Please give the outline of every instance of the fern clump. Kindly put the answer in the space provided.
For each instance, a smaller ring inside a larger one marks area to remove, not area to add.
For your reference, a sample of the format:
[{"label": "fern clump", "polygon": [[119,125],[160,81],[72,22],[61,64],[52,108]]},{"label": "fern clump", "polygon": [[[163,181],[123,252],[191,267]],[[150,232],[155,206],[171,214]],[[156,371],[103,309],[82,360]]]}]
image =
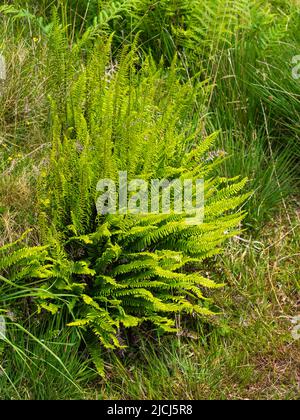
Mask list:
[{"label": "fern clump", "polygon": [[[140,61],[134,44],[131,50],[125,48],[114,61],[111,57],[111,38],[105,43],[101,39],[87,55],[80,68],[66,73],[66,98],[52,94],[51,103],[52,135],[52,150],[49,163],[41,175],[39,185],[40,226],[44,242],[52,244],[52,256],[55,261],[49,292],[62,294],[73,319],[70,325],[93,331],[106,348],[120,347],[119,332],[120,327],[136,327],[145,322],[150,322],[163,331],[170,332],[175,331],[175,315],[181,313],[203,316],[212,314],[204,290],[221,286],[203,275],[202,261],[219,253],[225,241],[239,232],[244,214],[241,207],[248,194],[240,194],[247,180],[221,178],[215,175],[215,169],[223,160],[224,153],[209,153],[218,134],[206,135],[203,122],[210,85],[193,79],[186,83],[181,82],[176,58],[167,72],[150,58]],[[192,225],[187,222],[188,213],[171,211],[167,214],[97,214],[97,182],[102,179],[109,179],[117,183],[120,171],[126,171],[129,181],[137,178],[147,181],[155,179],[205,180],[205,214],[203,223]],[[49,297],[44,301],[52,310],[56,304],[58,309],[62,304]],[[70,54],[80,54],[79,43]],[[60,41],[56,47],[66,49]],[[55,50],[62,61],[64,55]],[[67,69],[68,63],[62,62]]]}]

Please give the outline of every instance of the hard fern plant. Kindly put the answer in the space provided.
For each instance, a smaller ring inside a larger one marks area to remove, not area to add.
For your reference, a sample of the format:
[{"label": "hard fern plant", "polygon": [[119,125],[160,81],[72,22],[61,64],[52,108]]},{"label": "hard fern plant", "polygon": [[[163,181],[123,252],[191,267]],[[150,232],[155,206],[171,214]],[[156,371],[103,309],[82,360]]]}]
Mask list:
[{"label": "hard fern plant", "polygon": [[[86,55],[77,71],[68,73],[67,94],[63,103],[61,95],[54,94],[51,100],[52,150],[48,165],[40,176],[39,187],[39,202],[40,224],[43,241],[50,244],[52,257],[56,262],[54,280],[48,288],[51,293],[63,294],[66,306],[77,319],[71,321],[70,325],[92,331],[106,348],[122,347],[119,331],[124,327],[136,327],[145,322],[152,323],[160,330],[167,332],[175,331],[175,315],[181,313],[203,316],[213,315],[204,289],[221,287],[204,275],[203,261],[219,253],[226,240],[239,232],[244,213],[241,208],[248,195],[241,193],[247,181],[236,178],[231,180],[215,176],[214,171],[224,158],[210,152],[217,134],[206,135],[203,123],[210,88],[206,82],[191,80],[186,84],[179,81],[176,58],[167,73],[149,57],[143,61],[138,56],[135,44],[129,51],[126,47],[114,62],[111,58],[111,39],[104,43],[102,38]],[[127,171],[129,180],[138,178],[148,181],[155,179],[205,180],[205,194],[206,202],[204,223],[196,225],[186,223],[187,214],[172,211],[168,214],[97,214],[97,184],[100,179],[109,179],[118,182],[119,171]],[[53,310],[61,306],[52,296],[44,301]]]},{"label": "hard fern plant", "polygon": [[[43,287],[52,275],[52,262],[47,250],[47,246],[30,247],[23,243],[29,232],[25,232],[17,241],[5,245],[0,248],[0,312],[5,315],[17,311],[17,316],[24,320],[24,309],[30,300],[34,299],[37,304],[40,301],[43,306],[45,304],[44,299],[47,295],[46,291]],[[15,314],[11,316],[16,316],[16,312]]]}]

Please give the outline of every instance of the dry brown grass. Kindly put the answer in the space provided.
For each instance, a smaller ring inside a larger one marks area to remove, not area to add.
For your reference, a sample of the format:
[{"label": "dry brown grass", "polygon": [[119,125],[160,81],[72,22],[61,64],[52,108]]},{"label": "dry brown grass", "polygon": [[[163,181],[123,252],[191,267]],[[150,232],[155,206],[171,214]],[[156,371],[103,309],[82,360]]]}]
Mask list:
[{"label": "dry brown grass", "polygon": [[0,246],[4,244],[15,240],[28,228],[33,227],[35,211],[35,195],[33,187],[30,182],[30,177],[27,171],[24,171],[20,176],[8,175],[0,179],[0,206],[2,210],[0,221]]}]

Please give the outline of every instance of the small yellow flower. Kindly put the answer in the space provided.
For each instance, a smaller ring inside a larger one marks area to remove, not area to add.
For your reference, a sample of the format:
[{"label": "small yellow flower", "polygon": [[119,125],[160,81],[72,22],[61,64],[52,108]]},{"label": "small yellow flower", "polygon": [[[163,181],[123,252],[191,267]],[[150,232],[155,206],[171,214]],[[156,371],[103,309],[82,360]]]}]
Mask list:
[{"label": "small yellow flower", "polygon": [[40,40],[39,39],[38,37],[33,37],[33,42],[36,43]]},{"label": "small yellow flower", "polygon": [[14,159],[11,157],[9,157],[8,160],[10,162]]},{"label": "small yellow flower", "polygon": [[42,198],[39,202],[41,206],[46,207],[44,208],[48,208],[50,205],[50,201],[51,200],[47,199],[42,200]]}]

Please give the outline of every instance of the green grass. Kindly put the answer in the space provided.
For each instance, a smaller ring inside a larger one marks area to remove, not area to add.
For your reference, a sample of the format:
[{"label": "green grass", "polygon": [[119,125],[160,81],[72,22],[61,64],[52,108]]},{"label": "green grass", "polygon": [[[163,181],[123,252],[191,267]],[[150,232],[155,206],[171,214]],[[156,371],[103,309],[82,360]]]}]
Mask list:
[{"label": "green grass", "polygon": [[78,337],[74,331],[66,330],[58,322],[46,325],[34,318],[29,325],[29,331],[15,321],[7,322],[7,338],[4,342],[0,342],[0,399],[5,400],[51,400],[74,399],[85,399],[87,395],[86,387],[96,375],[89,365],[87,355],[80,353]]}]

